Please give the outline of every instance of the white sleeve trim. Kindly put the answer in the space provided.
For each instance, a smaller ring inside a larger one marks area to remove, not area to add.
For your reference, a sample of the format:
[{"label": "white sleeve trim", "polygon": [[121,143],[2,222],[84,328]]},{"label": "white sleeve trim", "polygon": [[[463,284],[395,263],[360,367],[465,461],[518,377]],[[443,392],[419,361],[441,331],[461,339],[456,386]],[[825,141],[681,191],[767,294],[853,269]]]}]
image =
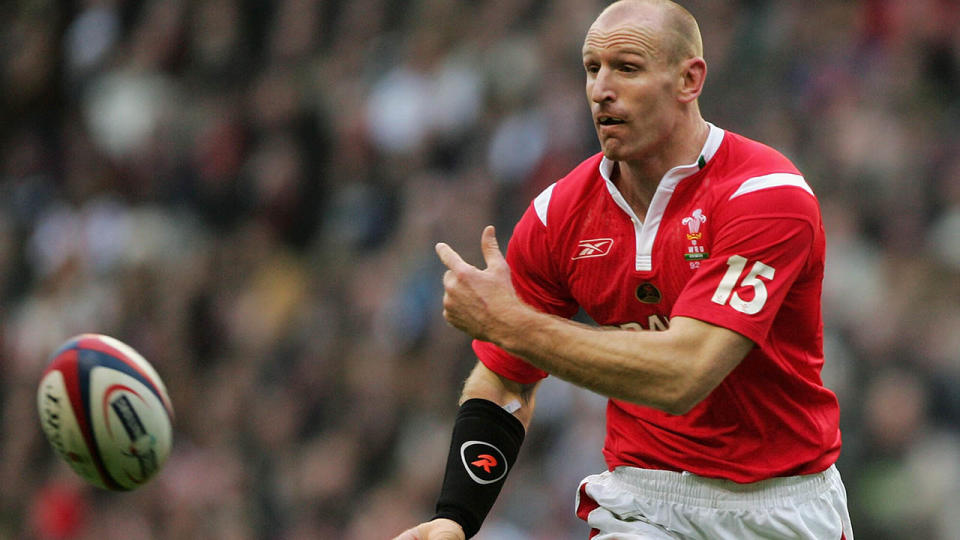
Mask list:
[{"label": "white sleeve trim", "polygon": [[533,201],[534,208],[539,219],[545,227],[547,224],[547,213],[553,190],[556,184],[554,183],[541,192]]},{"label": "white sleeve trim", "polygon": [[801,175],[788,173],[775,173],[767,175],[750,178],[742,183],[738,189],[730,196],[731,200],[739,196],[753,192],[769,188],[789,186],[802,188],[813,196],[814,194],[812,190]]}]

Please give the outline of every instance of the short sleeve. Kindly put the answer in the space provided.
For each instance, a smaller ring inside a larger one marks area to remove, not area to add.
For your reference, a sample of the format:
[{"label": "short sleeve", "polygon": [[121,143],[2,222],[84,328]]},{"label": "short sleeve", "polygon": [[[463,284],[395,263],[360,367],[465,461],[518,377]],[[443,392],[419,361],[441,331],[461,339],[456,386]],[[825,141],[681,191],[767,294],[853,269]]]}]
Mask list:
[{"label": "short sleeve", "polygon": [[[535,206],[531,205],[516,226],[508,245],[506,258],[511,270],[512,281],[518,296],[526,303],[543,312],[570,318],[577,312],[578,306],[567,292],[565,281],[555,269],[551,255],[546,227],[538,215]],[[524,384],[531,383],[546,377],[547,373],[490,343],[474,340],[473,349],[482,363],[493,371],[511,380]]]},{"label": "short sleeve", "polygon": [[793,186],[753,192],[724,201],[713,211],[716,218],[715,241],[708,259],[704,261],[684,288],[674,306],[671,316],[686,316],[727,328],[745,336],[758,344],[763,344],[775,319],[792,287],[811,262],[820,230],[819,208],[815,198],[807,192]]}]

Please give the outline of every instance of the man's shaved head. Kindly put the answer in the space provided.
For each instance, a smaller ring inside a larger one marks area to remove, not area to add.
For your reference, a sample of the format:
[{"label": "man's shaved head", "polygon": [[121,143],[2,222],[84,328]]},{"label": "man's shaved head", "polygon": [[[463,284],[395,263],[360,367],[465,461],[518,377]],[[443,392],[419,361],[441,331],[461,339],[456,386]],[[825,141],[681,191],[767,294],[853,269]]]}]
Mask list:
[{"label": "man's shaved head", "polygon": [[664,60],[670,64],[675,64],[689,58],[703,57],[703,45],[698,25],[694,17],[683,7],[669,0],[618,0],[603,10],[591,27],[590,32],[604,32],[625,24],[632,18],[658,24],[658,28],[654,28],[657,38],[657,48],[662,55]]}]

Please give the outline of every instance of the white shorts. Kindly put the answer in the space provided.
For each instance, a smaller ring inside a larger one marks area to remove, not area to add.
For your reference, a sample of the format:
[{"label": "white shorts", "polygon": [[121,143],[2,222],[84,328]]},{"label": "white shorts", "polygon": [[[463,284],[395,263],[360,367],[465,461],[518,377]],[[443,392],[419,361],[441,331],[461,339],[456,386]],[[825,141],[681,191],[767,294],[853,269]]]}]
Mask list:
[{"label": "white shorts", "polygon": [[854,540],[844,486],[835,465],[818,474],[771,479],[749,484],[740,484],[726,480],[706,478],[691,474],[623,467],[586,478],[581,482],[577,495],[577,515],[591,526],[590,539],[596,540],[685,539],[724,540],[772,539]]}]

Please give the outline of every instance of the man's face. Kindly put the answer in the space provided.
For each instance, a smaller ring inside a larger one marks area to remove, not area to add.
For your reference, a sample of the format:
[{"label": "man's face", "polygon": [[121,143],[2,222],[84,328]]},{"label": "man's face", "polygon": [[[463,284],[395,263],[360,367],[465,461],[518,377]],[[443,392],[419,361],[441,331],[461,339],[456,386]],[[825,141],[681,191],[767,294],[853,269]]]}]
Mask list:
[{"label": "man's face", "polygon": [[637,12],[631,12],[623,16],[601,16],[588,30],[583,49],[583,62],[586,75],[586,93],[603,153],[608,159],[623,161],[649,158],[658,152],[661,144],[669,135],[678,118],[679,110],[676,98],[677,84],[681,75],[678,67],[667,62],[657,19]]}]

